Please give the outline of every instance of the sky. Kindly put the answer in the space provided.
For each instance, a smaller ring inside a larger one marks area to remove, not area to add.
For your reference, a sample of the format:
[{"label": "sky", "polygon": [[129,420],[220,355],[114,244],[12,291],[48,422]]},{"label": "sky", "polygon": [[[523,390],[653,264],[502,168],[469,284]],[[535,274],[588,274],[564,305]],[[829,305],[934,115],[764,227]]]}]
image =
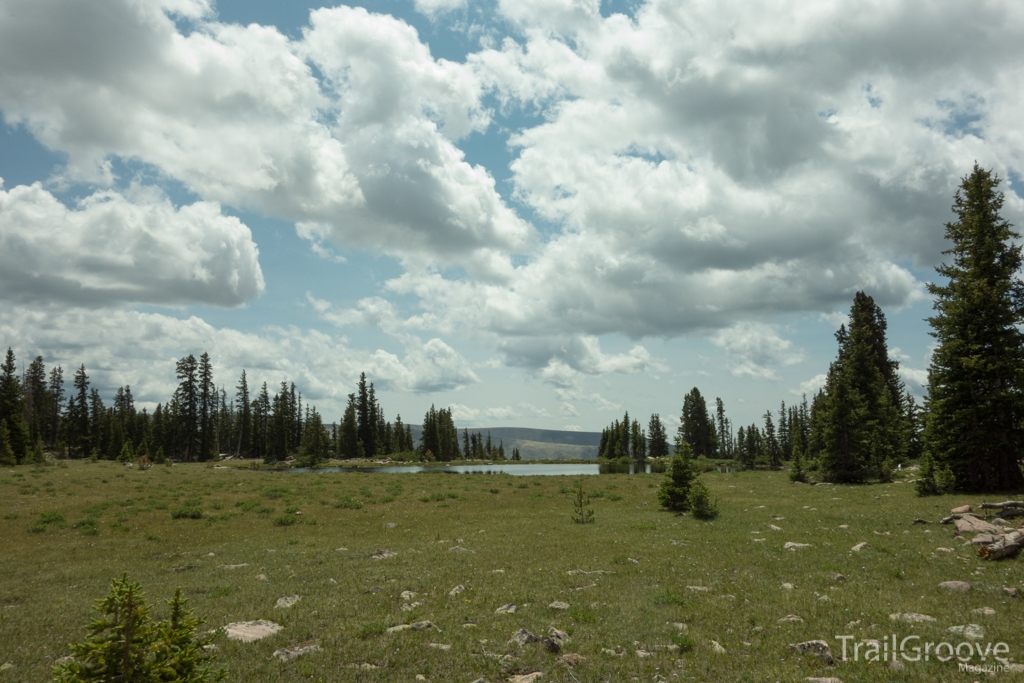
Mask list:
[{"label": "sky", "polygon": [[873,2],[797,0],[387,0],[343,5],[259,0],[1,0],[0,22],[0,341],[26,363],[38,354],[70,375],[81,363],[108,401],[117,387],[129,383],[140,407],[166,401],[175,389],[174,361],[206,350],[230,399],[243,368],[252,386],[292,381],[329,422],[338,419],[361,371],[374,383],[385,413],[416,424],[430,405],[451,407],[458,426],[599,430],[627,411],[644,422],[655,411],[674,429],[685,394],[695,385],[711,404],[719,396],[736,427],[818,389],[836,352],[835,333],[860,289],[872,296],[888,317],[890,347],[910,391],[923,397],[930,354],[928,282],[935,280],[954,191],[975,162],[1003,177],[1004,218],[1024,226],[1024,3],[1014,0]]}]

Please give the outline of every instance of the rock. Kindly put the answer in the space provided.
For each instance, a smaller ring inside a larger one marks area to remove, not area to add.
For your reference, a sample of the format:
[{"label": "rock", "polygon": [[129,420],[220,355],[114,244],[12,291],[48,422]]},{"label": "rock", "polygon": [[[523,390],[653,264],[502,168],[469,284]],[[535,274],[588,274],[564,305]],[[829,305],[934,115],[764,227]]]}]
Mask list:
[{"label": "rock", "polygon": [[958,591],[969,591],[971,588],[971,584],[963,581],[946,581],[939,584],[939,587],[949,590]]},{"label": "rock", "polygon": [[425,675],[421,674],[417,674],[415,677],[416,682],[417,681],[426,681],[427,679]]},{"label": "rock", "polygon": [[243,564],[221,565],[220,564],[220,568],[225,569],[231,570],[235,569],[249,566],[248,563],[241,563]]},{"label": "rock", "polygon": [[547,636],[540,636],[539,640],[542,647],[547,651],[553,654],[558,654],[561,650],[561,646],[559,642]]},{"label": "rock", "polygon": [[461,546],[454,546],[450,548],[449,547],[449,551],[460,553],[473,553],[476,552],[465,548]]},{"label": "rock", "polygon": [[834,659],[828,644],[823,640],[813,640],[789,645],[789,647],[799,654],[811,654],[824,661],[828,664],[832,664]]},{"label": "rock", "polygon": [[917,525],[920,524],[929,524],[929,522],[928,521],[921,518],[917,518],[913,520],[913,524]]},{"label": "rock", "polygon": [[993,615],[996,613],[994,609],[989,607],[983,607],[972,610],[973,613],[989,616]]},{"label": "rock", "polygon": [[839,582],[846,581],[846,577],[842,574],[837,572],[830,574],[831,581]]},{"label": "rock", "polygon": [[391,529],[397,527],[397,523],[391,522],[387,523],[384,523],[383,526],[384,529]]},{"label": "rock", "polygon": [[998,542],[1003,536],[989,533],[982,533],[973,537],[970,542],[975,545],[988,545]]},{"label": "rock", "polygon": [[833,677],[808,677],[803,680],[810,683],[842,683],[841,679]]},{"label": "rock", "polygon": [[283,626],[274,622],[265,620],[257,620],[255,621],[230,623],[223,627],[228,639],[238,641],[245,643],[253,642],[275,634],[283,629]]},{"label": "rock", "polygon": [[963,533],[998,533],[998,528],[994,525],[990,523],[972,515],[966,515],[958,519],[952,521],[958,532]]},{"label": "rock", "polygon": [[617,647],[614,649],[606,648],[602,648],[601,651],[602,654],[613,656],[617,656],[621,657],[625,655],[625,650],[621,647]]},{"label": "rock", "polygon": [[767,540],[764,538],[755,538],[754,537],[753,542],[764,542]]},{"label": "rock", "polygon": [[463,585],[459,584],[449,591],[448,595],[453,597],[464,592],[465,589]]},{"label": "rock", "polygon": [[1003,587],[1003,591],[1008,597],[1013,598],[1018,598],[1018,593],[1015,588],[1007,587]]},{"label": "rock", "polygon": [[401,605],[400,608],[401,611],[411,611],[419,607],[424,605],[424,601],[417,601],[412,603],[406,603]]},{"label": "rock", "polygon": [[[753,634],[758,634],[763,633],[767,631],[764,627],[756,626],[752,628],[751,627],[750,633]],[[796,618],[799,620],[799,617]]]},{"label": "rock", "polygon": [[566,610],[570,609],[570,605],[568,603],[561,601],[554,601],[548,605],[549,608],[557,610]]},{"label": "rock", "polygon": [[539,641],[539,637],[533,634],[524,628],[519,628],[512,636],[508,643],[523,646],[534,643]]},{"label": "rock", "polygon": [[791,583],[786,582],[786,583],[781,584],[781,589],[784,590],[789,591],[794,590],[794,585]]},{"label": "rock", "polygon": [[803,622],[802,618],[795,614],[791,614],[777,620],[781,623],[790,622]]},{"label": "rock", "polygon": [[338,547],[340,548],[336,548],[336,552],[344,552],[348,550],[346,547]]},{"label": "rock", "polygon": [[655,653],[642,649],[638,649],[634,652],[638,658],[645,658],[652,657]]},{"label": "rock", "polygon": [[415,622],[409,625],[410,630],[416,631],[433,629],[442,632],[439,628],[429,620],[423,620],[421,621]]},{"label": "rock", "polygon": [[570,640],[570,636],[565,632],[553,627],[550,627],[548,633],[549,636],[554,640],[563,645],[568,643]]},{"label": "rock", "polygon": [[584,657],[575,653],[564,653],[557,659],[560,661],[573,668],[577,667],[586,661]]},{"label": "rock", "polygon": [[777,526],[773,524],[769,524],[769,528],[774,531],[782,531],[782,528]]},{"label": "rock", "polygon": [[951,509],[951,514],[960,514],[969,513],[973,511],[971,505],[967,504]]},{"label": "rock", "polygon": [[508,603],[501,606],[495,610],[495,614],[514,614],[517,610],[517,606],[512,603]]},{"label": "rock", "polygon": [[298,595],[294,595],[290,596],[283,596],[278,599],[275,604],[275,608],[288,608],[292,606],[301,600],[302,596]]},{"label": "rock", "polygon": [[710,588],[702,586],[687,586],[687,589],[692,591],[699,592],[709,592]]},{"label": "rock", "polygon": [[400,599],[406,601],[410,600],[418,594],[416,592],[409,590],[404,590],[400,595]]},{"label": "rock", "polygon": [[968,624],[966,625],[954,626],[947,629],[950,633],[964,636],[966,638],[973,640],[980,640],[985,637],[986,633],[985,629],[981,626],[976,624]]},{"label": "rock", "polygon": [[406,624],[400,624],[387,628],[386,631],[388,633],[396,633],[408,630],[410,629],[410,625]]},{"label": "rock", "polygon": [[6,671],[10,670],[14,668],[14,665],[10,662],[6,662],[2,665],[0,665],[0,671]]},{"label": "rock", "polygon": [[810,547],[811,544],[791,542],[786,542],[783,547],[784,549],[789,550],[795,550],[801,548]]},{"label": "rock", "polygon": [[182,565],[174,568],[170,571],[178,572],[190,570],[199,568],[201,566],[197,564],[192,564],[190,565]]},{"label": "rock", "polygon": [[543,673],[539,671],[521,675],[514,675],[509,679],[509,683],[534,683],[543,677]]},{"label": "rock", "polygon": [[898,659],[893,658],[888,664],[888,668],[895,671],[902,671],[905,667],[904,663]]},{"label": "rock", "polygon": [[452,648],[452,644],[448,644],[432,642],[427,645],[432,648],[444,651],[448,651]]},{"label": "rock", "polygon": [[848,529],[850,525],[844,524],[840,525],[839,524],[838,528],[843,529]]},{"label": "rock", "polygon": [[315,642],[311,641],[307,641],[302,643],[292,644],[284,648],[279,649],[273,652],[272,657],[283,661],[287,661],[309,653],[315,652],[320,650],[319,645]]},{"label": "rock", "polygon": [[710,643],[712,651],[717,654],[725,654],[727,651],[721,644],[714,640],[711,640]]},{"label": "rock", "polygon": [[370,559],[380,560],[390,558],[396,556],[398,553],[384,549],[378,549],[377,551],[370,555]]},{"label": "rock", "polygon": [[269,579],[263,574],[259,574],[254,577],[257,580],[266,582]]},{"label": "rock", "polygon": [[827,595],[821,595],[818,599],[819,602],[829,602],[830,600],[829,596]]},{"label": "rock", "polygon": [[891,620],[896,621],[901,621],[906,623],[929,622],[934,622],[935,618],[930,616],[918,613],[893,613],[889,615]]},{"label": "rock", "polygon": [[855,552],[859,552],[864,549],[870,547],[870,544],[867,542],[859,542],[850,549]]},{"label": "rock", "polygon": [[952,548],[944,547],[939,547],[935,550],[940,552],[944,552],[951,553],[956,551]]}]

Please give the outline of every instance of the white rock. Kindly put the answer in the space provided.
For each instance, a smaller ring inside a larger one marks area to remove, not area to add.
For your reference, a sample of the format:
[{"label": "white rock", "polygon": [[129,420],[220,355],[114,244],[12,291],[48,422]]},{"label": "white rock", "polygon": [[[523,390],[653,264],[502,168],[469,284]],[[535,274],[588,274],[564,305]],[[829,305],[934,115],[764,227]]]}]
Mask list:
[{"label": "white rock", "polygon": [[223,627],[228,639],[238,641],[245,643],[253,642],[275,634],[282,630],[283,626],[274,622],[263,620],[257,620],[255,621],[230,623]]},{"label": "white rock", "polygon": [[855,552],[859,552],[865,548],[871,547],[868,542],[860,542],[850,549]]},{"label": "white rock", "polygon": [[302,596],[298,595],[293,595],[291,596],[282,596],[276,601],[275,608],[288,608],[292,606],[302,599]]},{"label": "white rock", "polygon": [[976,624],[968,624],[966,625],[954,626],[947,629],[950,633],[952,633],[963,636],[972,640],[980,640],[985,637],[986,633],[985,629],[981,626]]},{"label": "white rock", "polygon": [[549,608],[559,610],[566,610],[570,609],[570,605],[563,601],[554,601],[548,605]]}]

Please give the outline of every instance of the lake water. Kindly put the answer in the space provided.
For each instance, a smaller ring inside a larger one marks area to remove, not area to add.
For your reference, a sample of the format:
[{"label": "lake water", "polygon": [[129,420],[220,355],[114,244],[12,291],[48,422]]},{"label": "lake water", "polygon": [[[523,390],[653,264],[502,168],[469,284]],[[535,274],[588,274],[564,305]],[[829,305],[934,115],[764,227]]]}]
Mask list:
[{"label": "lake water", "polygon": [[[612,462],[596,464],[508,464],[440,466],[430,467],[416,466],[350,467],[294,468],[285,471],[306,473],[341,472],[407,474],[440,472],[455,474],[508,474],[514,476],[586,476],[602,474],[640,474],[640,468],[634,464],[625,464]],[[665,471],[666,463],[646,463],[643,469],[644,473],[661,473]]]}]

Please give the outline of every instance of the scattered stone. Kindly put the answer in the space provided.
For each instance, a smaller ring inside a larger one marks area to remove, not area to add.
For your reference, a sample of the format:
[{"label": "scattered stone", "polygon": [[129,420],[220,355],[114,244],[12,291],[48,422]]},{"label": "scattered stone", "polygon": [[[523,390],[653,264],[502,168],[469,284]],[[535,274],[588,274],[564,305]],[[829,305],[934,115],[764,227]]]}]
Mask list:
[{"label": "scattered stone", "polygon": [[752,628],[751,627],[750,633],[753,634],[758,634],[763,633],[767,631],[764,627],[756,626]]},{"label": "scattered stone", "polygon": [[721,644],[714,640],[711,640],[710,643],[712,651],[717,654],[725,654],[727,651]]},{"label": "scattered stone", "polygon": [[823,640],[812,640],[790,645],[788,646],[799,654],[811,654],[823,660],[830,665],[835,661],[828,644]]},{"label": "scattered stone", "polygon": [[367,662],[363,662],[361,663],[354,663],[346,665],[347,668],[357,669],[369,671],[370,670],[375,670],[379,668],[378,666]]},{"label": "scattered stone", "polygon": [[504,574],[506,570],[502,569],[494,569],[493,571],[492,569],[492,573],[500,574]]},{"label": "scattered stone", "polygon": [[925,525],[930,523],[928,521],[921,518],[917,518],[913,520],[913,524],[917,525],[921,524]]},{"label": "scattered stone", "polygon": [[994,609],[989,607],[983,607],[972,610],[973,613],[989,616],[993,615],[996,613]]},{"label": "scattered stone", "polygon": [[476,552],[465,548],[461,546],[454,546],[448,549],[450,551],[462,553],[472,553]]},{"label": "scattered stone", "polygon": [[282,596],[276,601],[275,608],[288,608],[292,606],[301,600],[302,596],[298,595],[293,595],[291,596]]},{"label": "scattered stone", "polygon": [[944,547],[938,547],[935,551],[951,553],[956,551],[952,548]]},{"label": "scattered stone", "polygon": [[1008,597],[1013,598],[1018,598],[1018,593],[1015,588],[1007,587],[1003,587],[1003,591]]},{"label": "scattered stone", "polygon": [[781,589],[784,590],[789,591],[794,590],[794,585],[791,583],[786,582],[781,585]]},{"label": "scattered stone", "polygon": [[791,542],[786,542],[783,547],[784,549],[791,550],[795,550],[801,548],[810,547],[811,544]]},{"label": "scattered stone", "polygon": [[307,641],[302,643],[292,644],[284,648],[279,649],[273,652],[272,657],[283,661],[287,661],[309,653],[315,652],[320,650],[319,645],[313,641]]},{"label": "scattered stone", "polygon": [[282,630],[283,626],[274,622],[265,620],[257,620],[255,621],[230,623],[223,627],[228,639],[247,643],[254,642],[275,634]]},{"label": "scattered stone", "polygon": [[842,574],[837,572],[830,574],[831,581],[839,582],[846,581],[846,577]]},{"label": "scattered stone", "polygon": [[395,556],[398,554],[395,552],[383,549],[379,549],[370,556],[371,559],[380,560],[390,558]]},{"label": "scattered stone", "polygon": [[185,571],[199,568],[201,566],[197,564],[192,564],[190,565],[184,565],[173,568],[172,571],[177,572]]},{"label": "scattered stone", "polygon": [[994,525],[986,521],[972,515],[966,515],[952,521],[958,532],[962,533],[991,533],[998,532],[998,528]]},{"label": "scattered stone", "polygon": [[463,629],[464,628],[476,628],[477,624],[473,622],[469,622],[462,624]]},{"label": "scattered stone", "polygon": [[829,602],[830,600],[829,596],[827,595],[821,595],[818,599],[819,602]]},{"label": "scattered stone", "polygon": [[617,656],[621,657],[625,655],[625,650],[621,647],[617,647],[614,649],[602,648],[601,653],[607,655],[613,656]]},{"label": "scattered stone", "polygon": [[509,683],[534,683],[543,677],[543,673],[539,671],[531,673],[513,676],[509,679]]},{"label": "scattered stone", "polygon": [[448,594],[453,597],[464,592],[465,588],[461,584],[454,587]]},{"label": "scattered stone", "polygon": [[687,589],[692,591],[699,592],[709,592],[710,588],[702,586],[687,586]]},{"label": "scattered stone", "polygon": [[568,570],[566,574],[573,575],[585,575],[614,574],[615,572],[603,570],[588,571],[580,569]]},{"label": "scattered stone", "polygon": [[386,629],[386,632],[391,633],[395,633],[410,630],[416,631],[434,629],[441,632],[439,628],[429,620],[425,620],[407,624],[400,624]]},{"label": "scattered stone", "polygon": [[904,663],[898,659],[894,658],[889,662],[888,666],[891,670],[898,671],[902,671],[905,667]]},{"label": "scattered stone", "polygon": [[1003,537],[1000,535],[985,533],[977,535],[971,539],[971,544],[978,545],[989,545],[997,542]]},{"label": "scattered stone", "polygon": [[638,649],[634,652],[638,658],[643,658],[652,657],[655,653],[642,649]]},{"label": "scattered stone", "polygon": [[803,622],[802,618],[795,614],[791,614],[777,620],[781,623],[788,622]]},{"label": "scattered stone", "polygon": [[927,622],[934,622],[936,619],[930,616],[918,613],[893,613],[889,615],[891,620],[896,621],[901,621],[906,623]]},{"label": "scattered stone", "polygon": [[868,542],[861,542],[853,546],[851,550],[855,552],[859,552],[865,548],[871,547]]},{"label": "scattered stone", "polygon": [[340,548],[336,548],[336,552],[343,552],[348,550],[347,548],[343,547],[338,547]]},{"label": "scattered stone", "polygon": [[842,683],[841,679],[833,677],[808,677],[803,680],[809,683]]},{"label": "scattered stone", "polygon": [[206,553],[206,557],[214,557],[215,555],[215,553],[211,552],[207,554]]},{"label": "scattered stone", "polygon": [[424,605],[424,601],[417,601],[412,603],[406,603],[401,605],[400,608],[401,611],[411,611],[415,609]]},{"label": "scattered stone", "polygon": [[517,606],[513,603],[508,603],[501,606],[495,610],[495,614],[514,614],[517,610]]},{"label": "scattered stone", "polygon": [[391,529],[397,527],[397,523],[391,522],[387,523],[384,523],[383,526],[384,529]]},{"label": "scattered stone", "polygon": [[559,657],[557,661],[560,661],[573,668],[577,667],[586,661],[584,657],[575,653],[565,653]]},{"label": "scattered stone", "polygon": [[551,626],[548,633],[551,638],[556,641],[563,645],[568,643],[570,640],[570,636],[565,632]]},{"label": "scattered stone", "polygon": [[257,580],[266,582],[269,579],[263,574],[259,574],[254,577]]},{"label": "scattered stone", "polygon": [[248,563],[241,563],[243,564],[221,565],[220,564],[220,568],[225,569],[231,570],[249,566]]},{"label": "scattered stone", "polygon": [[769,524],[769,528],[774,531],[782,531],[782,528],[777,526],[773,524]]},{"label": "scattered stone", "polygon": [[421,674],[417,674],[415,677],[416,682],[417,681],[426,681],[427,679],[425,675]]},{"label": "scattered stone", "polygon": [[755,542],[764,542],[767,540],[764,538],[753,538],[755,539],[751,539]]},{"label": "scattered stone", "polygon": [[949,590],[958,591],[969,591],[971,588],[971,584],[963,581],[946,581],[939,584],[939,587]]},{"label": "scattered stone", "polygon": [[9,662],[6,662],[2,665],[0,665],[0,671],[6,671],[10,670],[14,668],[13,664]]},{"label": "scattered stone", "polygon": [[981,626],[976,624],[968,624],[966,625],[954,626],[947,629],[950,633],[952,633],[963,636],[972,640],[980,640],[985,637],[986,633],[985,629]]},{"label": "scattered stone", "polygon": [[509,643],[521,646],[523,646],[534,643],[539,641],[539,637],[524,628],[520,628],[511,636]]},{"label": "scattered stone", "polygon": [[566,610],[570,609],[570,605],[568,603],[561,601],[554,601],[548,605],[549,608],[557,610]]},{"label": "scattered stone", "polygon": [[400,599],[408,601],[415,597],[417,594],[416,592],[409,590],[404,590],[400,595]]},{"label": "scattered stone", "polygon": [[444,651],[448,651],[452,648],[452,644],[448,644],[432,642],[427,645],[432,648]]},{"label": "scattered stone", "polygon": [[843,529],[848,529],[850,525],[844,524],[838,526],[838,528]]},{"label": "scattered stone", "polygon": [[972,505],[967,504],[951,509],[951,513],[956,514],[960,514],[969,513],[973,511]]}]

